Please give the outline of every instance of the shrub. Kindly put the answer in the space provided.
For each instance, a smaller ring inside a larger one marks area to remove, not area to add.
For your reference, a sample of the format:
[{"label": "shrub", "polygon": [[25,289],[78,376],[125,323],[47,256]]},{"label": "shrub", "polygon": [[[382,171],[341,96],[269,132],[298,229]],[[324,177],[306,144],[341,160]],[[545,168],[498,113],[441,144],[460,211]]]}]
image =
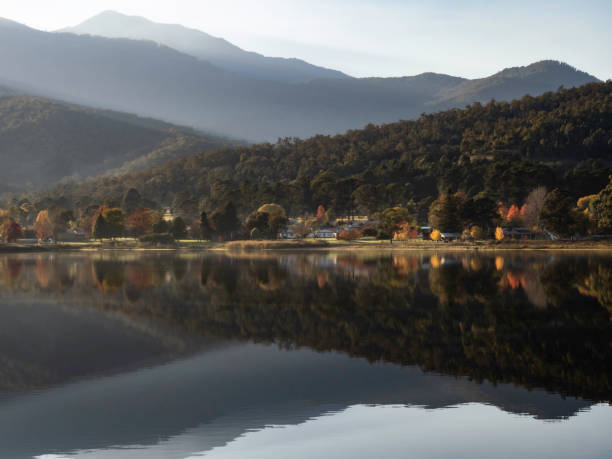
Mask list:
[{"label": "shrub", "polygon": [[340,231],[337,235],[337,239],[339,240],[343,240],[350,241],[358,239],[362,237],[362,233],[360,230],[356,229],[351,229],[349,230],[344,230]]},{"label": "shrub", "polygon": [[171,234],[167,233],[154,233],[139,237],[139,241],[143,243],[156,244],[175,244],[175,239]]},{"label": "shrub", "polygon": [[431,232],[430,237],[430,239],[434,241],[440,241],[441,239],[441,234],[439,230],[435,229]]},{"label": "shrub", "polygon": [[362,235],[368,237],[373,237],[377,236],[377,231],[374,227],[370,226],[367,226],[362,229]]}]

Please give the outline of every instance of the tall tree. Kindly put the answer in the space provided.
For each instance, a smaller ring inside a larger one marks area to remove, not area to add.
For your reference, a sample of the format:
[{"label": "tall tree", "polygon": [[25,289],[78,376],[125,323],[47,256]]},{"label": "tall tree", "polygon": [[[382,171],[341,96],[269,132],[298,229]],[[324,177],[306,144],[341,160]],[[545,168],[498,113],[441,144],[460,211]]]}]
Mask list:
[{"label": "tall tree", "polygon": [[176,239],[184,239],[187,235],[187,230],[186,225],[183,219],[179,216],[174,219],[172,223],[172,228],[171,226],[170,234]]},{"label": "tall tree", "polygon": [[240,222],[238,219],[236,209],[232,202],[229,202],[221,208],[214,211],[211,215],[210,219],[211,225],[217,236],[222,239],[227,239],[231,238],[233,233],[239,230],[240,226]]},{"label": "tall tree", "polygon": [[525,209],[523,218],[526,225],[529,227],[537,230],[541,230],[541,216],[547,194],[546,187],[541,186],[532,190],[527,197],[525,203]]},{"label": "tall tree", "polygon": [[544,229],[561,236],[569,236],[573,234],[575,230],[576,220],[576,213],[574,207],[574,201],[568,193],[559,189],[555,189],[548,193],[544,201],[541,216],[541,222]]},{"label": "tall tree", "polygon": [[20,224],[13,220],[10,220],[3,225],[3,232],[4,238],[8,243],[15,242],[19,239],[23,237],[23,230]]},{"label": "tall tree", "polygon": [[461,197],[448,191],[448,192],[440,196],[437,200],[433,202],[430,208],[429,219],[429,223],[433,228],[438,229],[442,232],[460,232],[462,228],[461,214],[462,214],[463,201]]},{"label": "tall tree", "polygon": [[48,210],[41,210],[37,215],[35,224],[34,229],[38,239],[41,240],[47,239],[53,236],[54,229],[50,218]]},{"label": "tall tree", "polygon": [[132,215],[138,208],[142,208],[143,204],[142,198],[139,192],[134,188],[130,188],[124,195],[122,199],[121,205],[121,209],[124,211],[126,215]]},{"label": "tall tree", "polygon": [[210,226],[206,212],[203,211],[200,216],[200,238],[203,239],[210,239],[212,234],[212,230]]},{"label": "tall tree", "polygon": [[104,216],[101,214],[96,217],[94,223],[92,233],[93,238],[98,240],[103,239],[109,237],[108,230]]}]

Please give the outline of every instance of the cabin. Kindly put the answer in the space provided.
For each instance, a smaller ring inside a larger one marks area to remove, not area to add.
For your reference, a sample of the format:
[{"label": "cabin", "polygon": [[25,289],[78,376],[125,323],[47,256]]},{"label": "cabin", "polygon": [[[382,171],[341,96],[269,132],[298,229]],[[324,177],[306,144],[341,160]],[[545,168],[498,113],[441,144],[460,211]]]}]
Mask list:
[{"label": "cabin", "polygon": [[439,234],[442,241],[450,241],[457,240],[461,239],[461,233],[451,232],[444,232]]},{"label": "cabin", "polygon": [[527,228],[519,227],[505,227],[507,228],[502,228],[503,232],[505,238],[525,240],[530,239],[538,239],[539,235]]},{"label": "cabin", "polygon": [[282,230],[277,234],[278,239],[297,239],[298,237],[291,229],[287,228],[286,228]]},{"label": "cabin", "polygon": [[314,237],[317,238],[331,239],[337,237],[337,232],[331,229],[321,229],[314,232]]}]

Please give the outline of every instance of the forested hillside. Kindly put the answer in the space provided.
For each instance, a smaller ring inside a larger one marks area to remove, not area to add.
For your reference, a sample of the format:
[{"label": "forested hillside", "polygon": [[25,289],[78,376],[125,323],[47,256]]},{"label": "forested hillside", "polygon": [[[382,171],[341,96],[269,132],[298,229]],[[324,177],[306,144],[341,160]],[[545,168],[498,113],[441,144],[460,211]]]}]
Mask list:
[{"label": "forested hillside", "polygon": [[198,199],[203,210],[210,211],[232,201],[243,215],[267,202],[278,202],[292,215],[313,212],[319,204],[333,208],[336,214],[371,213],[394,205],[413,206],[426,215],[432,200],[449,188],[454,191],[462,190],[470,197],[480,194],[496,200],[520,204],[531,190],[538,186],[567,189],[574,198],[599,192],[608,182],[612,157],[612,81],[551,93],[535,98],[528,96],[510,103],[495,102],[423,116],[417,120],[378,126],[373,125],[338,136],[317,136],[307,140],[283,139],[274,144],[266,143],[220,150],[178,160],[154,169],[58,187],[34,198],[74,204],[78,208],[104,203],[118,203],[129,188],[136,188],[143,197],[160,205],[170,205],[178,199]]},{"label": "forested hillside", "polygon": [[158,165],[180,157],[218,148],[230,144],[228,140],[199,134],[166,123],[111,111],[95,110],[78,106],[63,104],[41,98],[3,94],[0,87],[0,157],[2,161],[0,177],[3,187],[25,190],[51,186],[63,179],[81,179],[85,177],[99,175],[118,169],[124,172]]}]

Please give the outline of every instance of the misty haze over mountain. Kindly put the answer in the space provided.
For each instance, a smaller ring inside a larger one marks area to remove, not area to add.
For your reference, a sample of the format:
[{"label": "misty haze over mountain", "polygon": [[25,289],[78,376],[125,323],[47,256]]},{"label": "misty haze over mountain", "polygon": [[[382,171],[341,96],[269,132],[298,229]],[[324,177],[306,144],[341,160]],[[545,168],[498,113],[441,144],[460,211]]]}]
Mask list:
[{"label": "misty haze over mountain", "polygon": [[125,15],[112,11],[106,11],[76,26],[63,29],[59,32],[66,32],[113,38],[123,38],[154,41],[211,63],[223,69],[242,76],[289,83],[305,82],[318,78],[349,78],[341,72],[312,65],[299,59],[292,59],[269,57],[253,52],[246,51],[221,38],[214,37],[204,32],[179,25],[154,23],[142,17]]},{"label": "misty haze over mountain", "polygon": [[[598,80],[592,76],[559,62],[545,61],[523,67],[508,69],[487,78],[472,80],[431,73],[401,78],[320,78],[299,84],[245,77],[193,56],[208,53],[220,43],[231,48],[228,42],[211,40],[199,50],[194,48],[190,55],[167,46],[148,41],[38,31],[4,19],[0,24],[0,84],[25,92],[82,104],[134,113],[254,141],[270,140],[290,136],[307,137],[316,134],[332,134],[374,123],[384,123],[413,118],[419,114],[491,99],[506,100],[557,89],[561,85],[569,88]],[[143,34],[158,30],[156,25],[146,21],[108,13],[102,16],[105,27],[119,34],[118,28],[127,20],[143,24]],[[180,26],[163,26],[164,33],[173,40],[186,30]],[[201,38],[207,36],[196,31],[190,31]],[[87,22],[78,29],[85,31]],[[287,77],[279,72],[279,80]]]}]

